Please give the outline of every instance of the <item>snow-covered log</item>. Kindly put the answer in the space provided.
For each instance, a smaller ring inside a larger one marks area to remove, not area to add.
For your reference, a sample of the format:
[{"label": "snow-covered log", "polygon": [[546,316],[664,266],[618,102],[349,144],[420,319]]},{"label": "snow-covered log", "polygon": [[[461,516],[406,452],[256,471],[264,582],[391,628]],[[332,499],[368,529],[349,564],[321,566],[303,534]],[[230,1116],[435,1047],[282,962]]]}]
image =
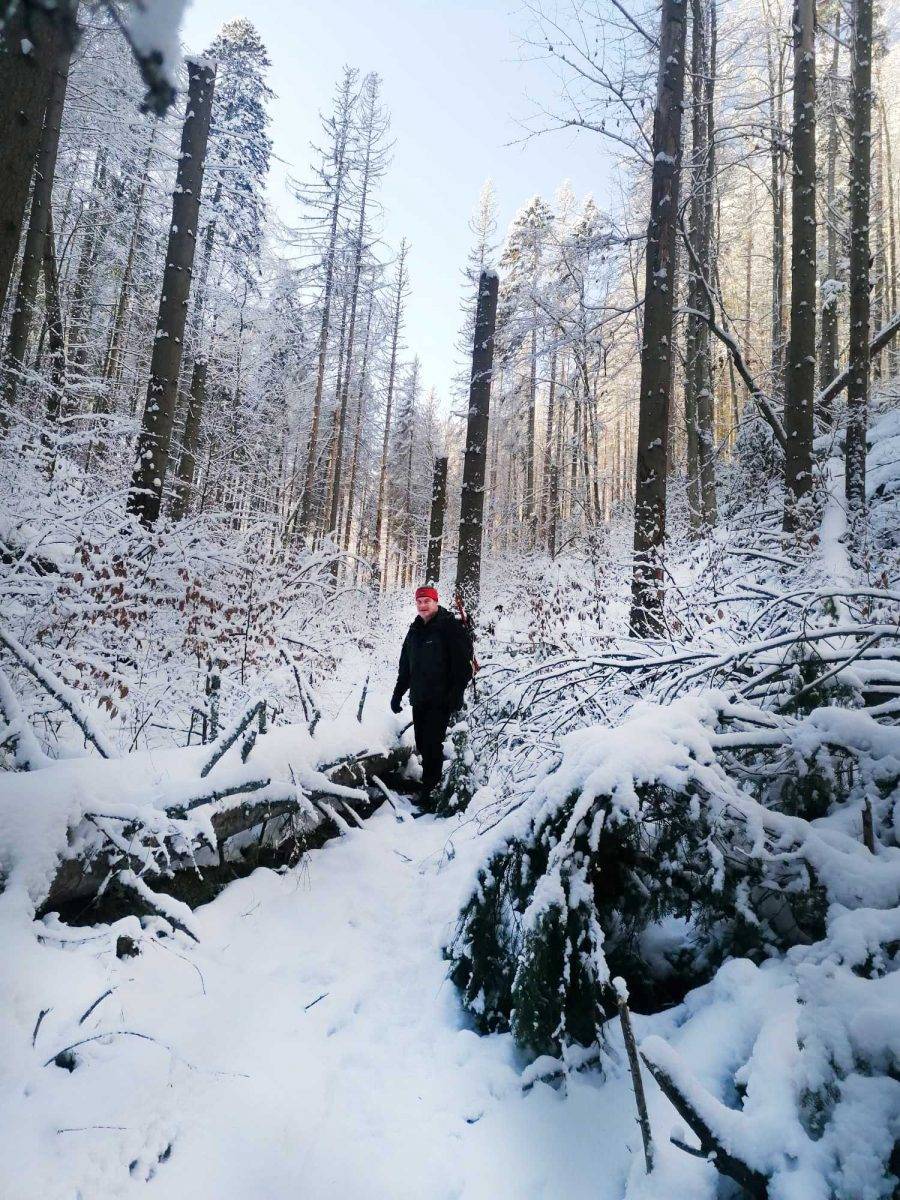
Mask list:
[{"label": "snow-covered log", "polygon": [[[326,774],[298,766],[297,782],[255,777],[249,771],[229,772],[229,781],[217,788],[205,779],[181,790],[177,800],[168,800],[161,810],[149,800],[135,804],[130,812],[108,813],[88,812],[68,830],[69,847],[83,846],[82,851],[62,856],[46,894],[37,902],[44,913],[96,895],[122,863],[147,886],[143,876],[201,870],[204,853],[214,849],[220,856],[227,840],[284,817],[295,817],[307,843],[323,841],[341,830],[334,811],[352,802],[354,815],[369,816],[384,800],[382,791],[368,782],[374,774],[391,774],[405,759],[407,752],[398,749],[362,754]],[[92,836],[88,824],[103,836]]]}]

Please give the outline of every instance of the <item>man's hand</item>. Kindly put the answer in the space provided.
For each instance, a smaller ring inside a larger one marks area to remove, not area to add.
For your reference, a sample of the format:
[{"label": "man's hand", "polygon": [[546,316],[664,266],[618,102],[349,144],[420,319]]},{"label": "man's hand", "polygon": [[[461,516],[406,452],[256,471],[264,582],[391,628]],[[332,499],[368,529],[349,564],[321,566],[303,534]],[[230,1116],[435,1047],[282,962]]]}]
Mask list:
[{"label": "man's hand", "polygon": [[402,707],[402,697],[394,693],[391,698],[390,705],[391,710],[396,714],[400,714]]},{"label": "man's hand", "polygon": [[449,707],[451,715],[458,713],[463,709],[464,703],[464,693],[459,694],[451,697]]}]

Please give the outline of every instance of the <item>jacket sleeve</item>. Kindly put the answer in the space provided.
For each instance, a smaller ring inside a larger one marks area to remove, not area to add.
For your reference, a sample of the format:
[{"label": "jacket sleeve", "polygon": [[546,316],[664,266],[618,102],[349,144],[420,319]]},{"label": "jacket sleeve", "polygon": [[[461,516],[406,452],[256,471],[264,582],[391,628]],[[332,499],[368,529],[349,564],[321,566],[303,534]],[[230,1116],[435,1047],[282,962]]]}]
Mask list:
[{"label": "jacket sleeve", "polygon": [[469,639],[461,623],[454,617],[448,622],[450,674],[451,683],[450,690],[451,699],[458,700],[461,704],[464,691],[473,674]]},{"label": "jacket sleeve", "polygon": [[399,699],[408,691],[410,684],[409,641],[409,634],[407,634],[404,640],[400,656],[399,666],[397,679],[393,695]]}]

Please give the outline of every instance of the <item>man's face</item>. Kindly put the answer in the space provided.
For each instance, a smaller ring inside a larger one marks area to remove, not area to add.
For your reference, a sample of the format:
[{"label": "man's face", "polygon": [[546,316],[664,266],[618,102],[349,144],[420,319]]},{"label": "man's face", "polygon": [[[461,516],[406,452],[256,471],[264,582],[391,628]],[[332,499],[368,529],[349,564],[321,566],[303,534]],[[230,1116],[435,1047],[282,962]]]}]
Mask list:
[{"label": "man's face", "polygon": [[423,596],[424,597],[417,597],[415,601],[417,611],[420,617],[426,622],[434,615],[438,608],[438,602],[431,598]]}]

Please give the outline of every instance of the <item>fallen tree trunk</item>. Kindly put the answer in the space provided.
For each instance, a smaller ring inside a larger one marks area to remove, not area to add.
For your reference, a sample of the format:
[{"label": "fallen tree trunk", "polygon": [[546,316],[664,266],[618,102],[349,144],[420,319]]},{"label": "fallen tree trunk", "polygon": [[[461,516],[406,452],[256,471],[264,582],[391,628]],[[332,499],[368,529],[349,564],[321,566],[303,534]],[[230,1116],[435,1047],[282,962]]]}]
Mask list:
[{"label": "fallen tree trunk", "polygon": [[[219,804],[234,797],[235,802],[210,813],[209,820],[220,857],[226,842],[238,834],[246,833],[280,817],[293,816],[299,818],[305,846],[312,849],[342,832],[338,823],[319,804],[340,807],[352,799],[353,813],[364,818],[375,812],[385,799],[381,790],[369,781],[373,775],[393,775],[404,765],[410,751],[399,747],[387,753],[363,755],[332,770],[328,778],[335,789],[302,791],[291,784],[264,779],[243,781],[239,786],[215,790],[212,785],[207,795],[159,810],[160,820],[178,821],[207,804]],[[38,916],[95,898],[118,866],[137,867],[117,847],[108,842],[97,852],[61,860],[51,885],[38,910]],[[177,825],[163,840],[166,876],[199,871],[194,853],[210,848],[209,838],[196,833],[187,844]],[[133,839],[140,832],[138,823],[127,830]],[[357,789],[356,793],[343,794],[344,790]],[[158,883],[162,872],[151,877]]]}]

